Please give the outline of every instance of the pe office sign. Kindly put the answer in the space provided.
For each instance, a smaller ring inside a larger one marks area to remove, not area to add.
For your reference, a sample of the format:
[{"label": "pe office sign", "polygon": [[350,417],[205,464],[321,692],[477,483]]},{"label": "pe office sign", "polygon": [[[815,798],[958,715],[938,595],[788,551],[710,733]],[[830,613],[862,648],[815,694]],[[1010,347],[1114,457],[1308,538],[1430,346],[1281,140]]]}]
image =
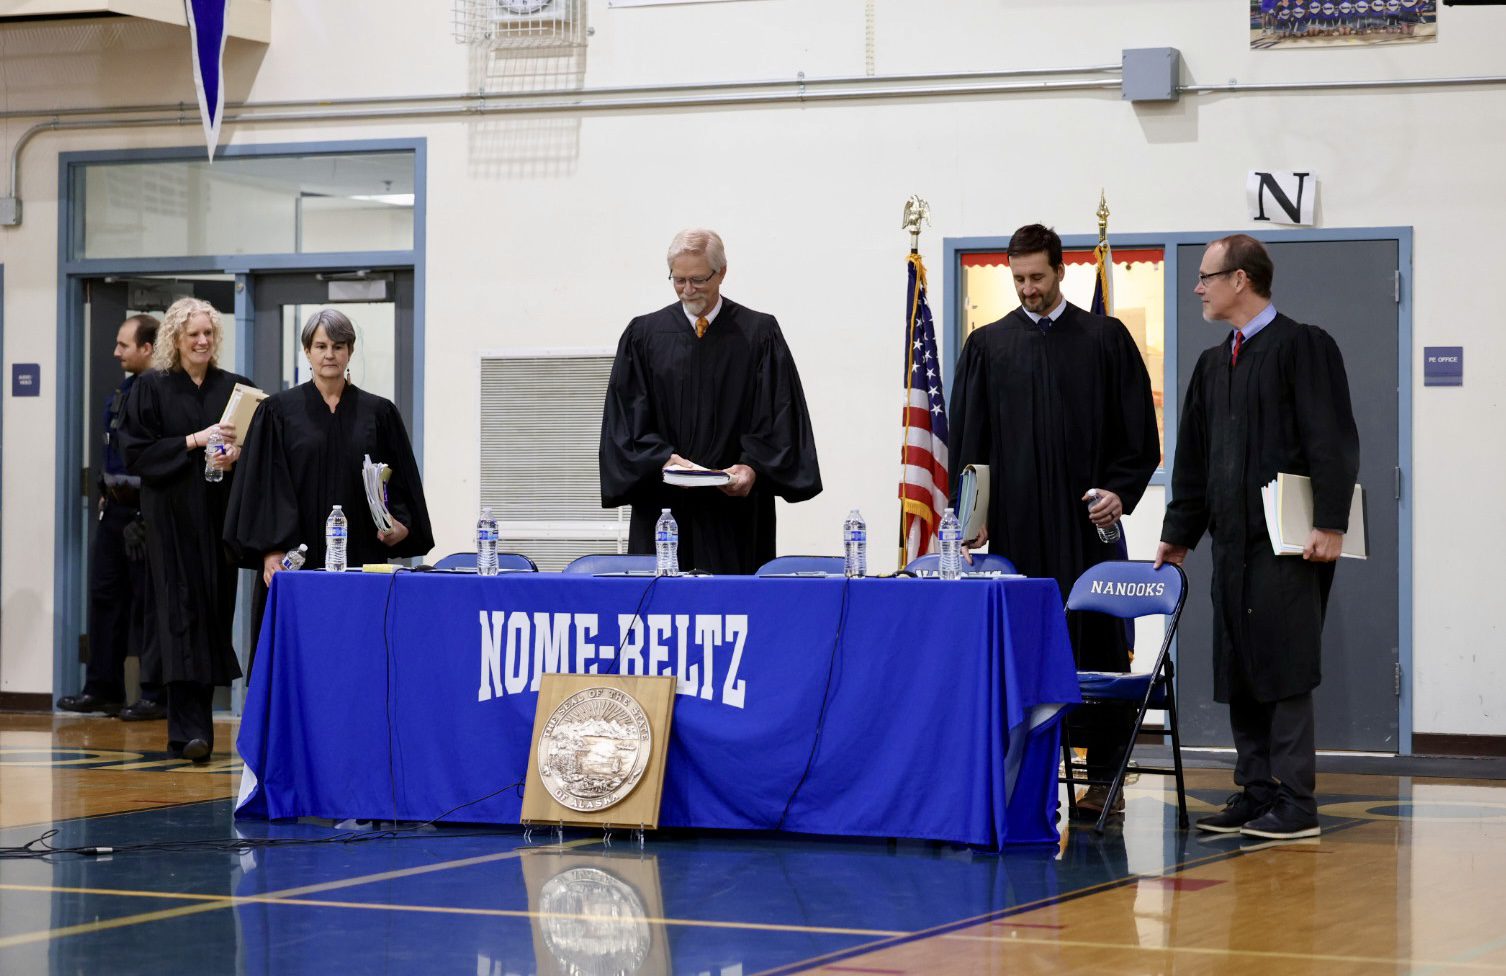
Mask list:
[{"label": "pe office sign", "polygon": [[1424,386],[1463,386],[1463,347],[1424,347]]}]

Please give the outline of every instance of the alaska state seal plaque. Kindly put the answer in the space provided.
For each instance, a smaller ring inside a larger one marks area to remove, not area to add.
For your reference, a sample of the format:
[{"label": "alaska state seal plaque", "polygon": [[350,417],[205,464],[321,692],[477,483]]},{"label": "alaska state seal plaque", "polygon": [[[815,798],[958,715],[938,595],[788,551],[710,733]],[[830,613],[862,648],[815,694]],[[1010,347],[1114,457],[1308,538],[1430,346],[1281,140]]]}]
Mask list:
[{"label": "alaska state seal plaque", "polygon": [[522,817],[523,822],[656,827],[674,692],[674,678],[630,676],[543,674],[534,726],[534,746],[526,781]]}]

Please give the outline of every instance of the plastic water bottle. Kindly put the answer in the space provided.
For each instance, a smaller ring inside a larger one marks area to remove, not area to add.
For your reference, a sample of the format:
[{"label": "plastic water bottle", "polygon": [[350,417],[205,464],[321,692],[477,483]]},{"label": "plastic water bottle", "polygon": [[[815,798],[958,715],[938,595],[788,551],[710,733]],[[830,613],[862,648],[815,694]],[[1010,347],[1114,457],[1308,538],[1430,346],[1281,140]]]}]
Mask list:
[{"label": "plastic water bottle", "polygon": [[225,454],[224,441],[216,428],[209,434],[205,449],[205,470],[204,475],[206,482],[215,483],[222,482],[224,477],[224,471],[213,466],[211,462],[217,457]]},{"label": "plastic water bottle", "polygon": [[960,579],[961,573],[961,557],[962,531],[960,523],[953,509],[949,507],[945,511],[938,531],[940,546],[939,575],[941,579],[948,580]]},{"label": "plastic water bottle", "polygon": [[344,572],[346,568],[347,536],[347,520],[341,506],[337,504],[333,508],[326,522],[325,544],[326,542],[325,570],[331,572]]},{"label": "plastic water bottle", "polygon": [[844,556],[845,554],[844,570],[847,577],[862,577],[866,575],[866,525],[858,509],[854,508],[849,514],[843,526]]},{"label": "plastic water bottle", "polygon": [[[1118,521],[1106,527],[1095,526],[1098,537],[1102,543],[1109,544],[1117,542],[1120,537],[1120,529]],[[1097,490],[1091,490],[1086,504],[1089,509],[1098,501],[1101,496]]]},{"label": "plastic water bottle", "polygon": [[297,549],[286,552],[281,562],[281,569],[288,571],[295,571],[301,569],[306,562],[307,544],[300,544]]},{"label": "plastic water bottle", "polygon": [[677,523],[669,508],[664,508],[656,524],[656,576],[679,576],[678,551],[679,532]]},{"label": "plastic water bottle", "polygon": [[498,549],[499,533],[497,521],[492,517],[492,509],[484,506],[477,524],[476,535],[477,554],[476,569],[478,575],[489,576],[498,575]]}]

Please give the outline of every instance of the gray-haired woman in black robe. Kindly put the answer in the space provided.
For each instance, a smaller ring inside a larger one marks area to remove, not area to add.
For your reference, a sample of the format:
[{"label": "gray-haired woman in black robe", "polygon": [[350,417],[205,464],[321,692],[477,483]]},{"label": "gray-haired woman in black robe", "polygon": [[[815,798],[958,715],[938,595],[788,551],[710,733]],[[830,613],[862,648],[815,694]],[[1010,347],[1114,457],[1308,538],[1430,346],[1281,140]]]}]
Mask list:
[{"label": "gray-haired woman in black robe", "polygon": [[[321,567],[325,560],[324,524],[335,504],[341,505],[347,519],[347,565],[384,562],[391,557],[422,556],[435,546],[416,458],[397,407],[389,400],[358,388],[345,377],[357,334],[348,317],[334,309],[322,309],[309,318],[300,338],[312,372],[310,381],[271,396],[260,405],[251,423],[225,527],[225,538],[245,566],[260,571],[253,610],[258,630],[268,588],[287,551],[307,544],[307,567]],[[366,456],[391,468],[387,503],[395,524],[389,532],[378,532],[368,510],[361,472]]]},{"label": "gray-haired woman in black robe", "polygon": [[[213,749],[212,699],[215,686],[227,686],[242,673],[231,641],[237,574],[221,541],[227,503],[234,480],[233,467],[241,452],[234,445],[234,427],[218,424],[235,384],[250,381],[216,366],[222,335],[219,313],[207,302],[187,297],[172,304],[159,331],[153,370],[142,374],[126,402],[120,433],[121,447],[129,470],[142,478],[141,505],[147,528],[147,561],[167,702],[168,752],[198,762],[207,761]],[[213,463],[224,472],[222,481],[210,482],[205,479],[205,448],[217,430],[227,446]]]}]

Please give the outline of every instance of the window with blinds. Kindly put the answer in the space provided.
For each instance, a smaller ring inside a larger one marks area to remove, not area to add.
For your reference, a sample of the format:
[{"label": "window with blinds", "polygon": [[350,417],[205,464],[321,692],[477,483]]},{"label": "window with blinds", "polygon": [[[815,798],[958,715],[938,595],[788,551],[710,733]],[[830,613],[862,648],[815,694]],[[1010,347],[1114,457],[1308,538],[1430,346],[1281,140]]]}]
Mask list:
[{"label": "window with blinds", "polygon": [[613,358],[610,350],[526,350],[482,355],[480,381],[480,506],[489,506],[498,521],[502,550],[520,552],[533,558],[541,570],[558,570],[578,555],[626,551],[629,510],[601,508],[598,456],[602,407]]}]

